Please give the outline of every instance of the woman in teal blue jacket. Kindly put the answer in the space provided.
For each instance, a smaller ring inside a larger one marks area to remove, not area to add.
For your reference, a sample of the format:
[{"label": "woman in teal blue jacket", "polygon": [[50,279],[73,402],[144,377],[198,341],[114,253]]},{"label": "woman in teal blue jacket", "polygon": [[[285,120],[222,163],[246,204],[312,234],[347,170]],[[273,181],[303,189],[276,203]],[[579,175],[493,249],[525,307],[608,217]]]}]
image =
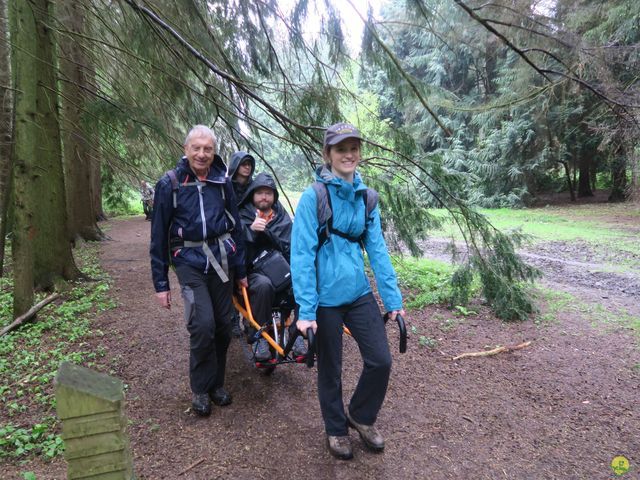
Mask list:
[{"label": "woman in teal blue jacket", "polygon": [[[316,334],[316,342],[318,377],[318,393],[330,452],[339,459],[351,459],[353,455],[347,427],[356,428],[368,449],[381,452],[384,448],[384,441],[374,424],[386,394],[391,365],[391,359],[383,319],[365,272],[362,244],[367,253],[385,309],[394,321],[397,314],[403,314],[402,299],[381,229],[378,206],[369,211],[364,202],[367,189],[356,170],[360,159],[361,135],[353,125],[341,123],[330,126],[325,132],[323,154],[325,165],[316,171],[316,180],[324,185],[329,196],[332,214],[332,227],[324,238],[322,232],[327,230],[325,225],[320,225],[317,191],[312,186],[303,193],[298,204],[293,225],[291,255],[291,267],[295,299],[300,307],[298,327],[304,333],[311,327]],[[348,327],[360,350],[364,366],[357,386],[345,411],[342,396],[342,342],[343,324]]]}]

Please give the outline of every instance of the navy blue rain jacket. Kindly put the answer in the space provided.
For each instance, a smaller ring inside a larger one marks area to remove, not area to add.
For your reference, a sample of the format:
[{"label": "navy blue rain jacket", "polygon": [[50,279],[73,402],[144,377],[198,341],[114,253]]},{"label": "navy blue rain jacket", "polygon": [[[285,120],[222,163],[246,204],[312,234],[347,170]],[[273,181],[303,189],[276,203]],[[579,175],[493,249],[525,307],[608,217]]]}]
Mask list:
[{"label": "navy blue rain jacket", "polygon": [[[180,187],[177,191],[177,208],[173,204],[173,192],[170,177],[166,174],[156,183],[151,231],[150,255],[153,281],[156,292],[170,291],[168,272],[170,263],[177,264],[187,264],[206,272],[213,268],[201,247],[179,247],[181,241],[202,241],[206,239],[218,262],[220,262],[220,253],[217,237],[229,232],[232,237],[224,242],[228,260],[230,273],[235,271],[236,278],[243,278],[247,275],[244,263],[245,250],[242,228],[230,179],[226,175],[226,167],[221,157],[216,154],[200,194],[197,187],[191,186]],[[183,157],[176,167],[177,180],[181,185],[195,181],[197,177],[189,166],[187,158]],[[235,221],[235,226],[225,211],[225,207]],[[169,247],[174,247],[171,253]]]}]

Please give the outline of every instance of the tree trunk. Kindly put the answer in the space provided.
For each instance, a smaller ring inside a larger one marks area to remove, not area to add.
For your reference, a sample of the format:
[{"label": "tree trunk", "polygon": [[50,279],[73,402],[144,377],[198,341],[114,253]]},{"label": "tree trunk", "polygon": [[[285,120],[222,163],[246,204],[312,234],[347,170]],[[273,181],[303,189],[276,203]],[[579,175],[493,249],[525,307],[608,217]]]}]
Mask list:
[{"label": "tree trunk", "polygon": [[0,278],[4,272],[4,261],[5,239],[9,229],[7,228],[8,210],[11,188],[12,162],[11,148],[13,116],[13,97],[11,87],[11,76],[9,43],[8,15],[7,0],[0,0]]},{"label": "tree trunk", "polygon": [[590,169],[590,174],[591,190],[594,195],[597,189],[597,176],[598,164],[600,160],[600,156],[598,155],[597,157],[593,157],[591,162]]},{"label": "tree trunk", "polygon": [[16,89],[14,142],[13,147],[14,171],[13,191],[14,199],[14,220],[12,245],[14,292],[13,317],[18,317],[29,309],[33,302],[33,274],[34,256],[31,239],[33,224],[32,212],[36,209],[35,200],[30,183],[30,173],[35,155],[36,113],[36,61],[37,49],[35,17],[28,1],[24,0],[10,1],[10,23],[12,43],[11,57],[12,63],[12,73]]},{"label": "tree trunk", "polygon": [[591,161],[590,157],[584,149],[582,149],[581,154],[579,160],[579,169],[578,192],[578,197],[590,197],[594,195],[591,189],[590,173]]},{"label": "tree trunk", "polygon": [[572,157],[572,161],[573,171],[572,170],[573,177],[572,182],[574,190],[577,186],[577,171],[578,173],[577,162],[578,154],[577,149],[574,148]]},{"label": "tree trunk", "polygon": [[33,212],[35,228],[33,240],[35,257],[34,268],[35,286],[42,288],[50,288],[56,279],[61,276],[65,279],[74,279],[79,273],[72,255],[70,239],[68,235],[66,205],[59,118],[56,71],[56,56],[53,40],[53,33],[50,28],[53,3],[48,0],[31,0],[36,17],[37,38],[40,61],[36,63],[38,123],[36,142],[36,155],[31,170],[33,187],[38,196],[39,204],[37,209]]},{"label": "tree trunk", "polygon": [[637,149],[632,148],[629,155],[629,162],[631,166],[631,183],[629,187],[629,193],[628,198],[632,201],[636,203],[640,203],[640,156]]},{"label": "tree trunk", "polygon": [[79,38],[84,32],[84,7],[81,2],[66,0],[58,3],[58,17],[68,33],[59,33],[60,57],[62,120],[62,130],[68,224],[70,238],[82,237],[86,240],[98,240],[103,238],[96,222],[91,176],[92,166],[92,158],[88,141],[88,129],[83,127],[83,113],[85,109],[87,85],[85,72],[89,61],[84,52],[82,43]]},{"label": "tree trunk", "polygon": [[570,194],[570,198],[572,202],[576,202],[576,197],[574,191],[573,183],[571,179],[570,167],[569,166],[568,162],[562,161],[564,162],[560,162],[563,166],[565,171],[565,175]]},{"label": "tree trunk", "polygon": [[33,301],[33,287],[50,288],[57,278],[72,279],[79,274],[74,261],[66,227],[66,209],[56,88],[54,47],[52,41],[51,20],[49,16],[50,2],[46,0],[16,0],[11,2],[14,13],[12,20],[12,57],[16,91],[15,156],[14,186],[15,198],[15,223],[13,244],[14,274],[14,317],[18,316],[28,310]]},{"label": "tree trunk", "polygon": [[620,147],[616,152],[611,164],[612,184],[612,188],[608,200],[611,202],[620,202],[626,200],[626,189],[627,185],[626,172],[626,161],[624,155],[624,150]]}]

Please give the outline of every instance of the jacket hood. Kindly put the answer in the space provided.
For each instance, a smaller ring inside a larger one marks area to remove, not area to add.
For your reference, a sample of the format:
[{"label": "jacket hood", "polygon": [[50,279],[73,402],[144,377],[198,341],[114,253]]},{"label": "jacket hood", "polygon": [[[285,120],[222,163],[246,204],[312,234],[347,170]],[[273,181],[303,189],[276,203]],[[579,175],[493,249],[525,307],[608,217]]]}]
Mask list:
[{"label": "jacket hood", "polygon": [[245,160],[249,160],[251,164],[251,172],[248,178],[251,178],[255,170],[255,160],[253,156],[248,153],[244,151],[238,151],[232,154],[228,173],[229,177],[233,178],[240,164]]},{"label": "jacket hood", "polygon": [[279,195],[277,188],[276,183],[273,177],[266,173],[262,172],[256,176],[256,177],[249,186],[242,199],[240,200],[239,205],[241,206],[252,201],[253,194],[255,190],[260,188],[265,187],[271,188],[275,192],[274,199],[274,205],[276,205],[278,201]]},{"label": "jacket hood", "polygon": [[334,184],[337,188],[338,192],[345,188],[353,189],[353,191],[365,190],[367,188],[363,181],[358,171],[354,172],[354,177],[353,184],[351,184],[338,177],[333,173],[328,165],[324,164],[316,169],[315,174],[317,181],[327,184]]}]

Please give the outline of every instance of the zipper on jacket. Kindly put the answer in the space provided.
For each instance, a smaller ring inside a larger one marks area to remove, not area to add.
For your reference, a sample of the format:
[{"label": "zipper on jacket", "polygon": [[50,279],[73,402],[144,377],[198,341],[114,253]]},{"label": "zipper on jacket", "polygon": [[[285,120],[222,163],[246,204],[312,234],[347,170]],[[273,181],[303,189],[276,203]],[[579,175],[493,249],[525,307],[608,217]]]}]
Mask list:
[{"label": "zipper on jacket", "polygon": [[[202,185],[200,183],[197,187],[199,195],[199,200],[200,212],[202,223],[203,241],[206,243],[207,239],[206,218],[204,210]],[[207,273],[209,268],[210,263],[208,257],[204,273]]]}]

